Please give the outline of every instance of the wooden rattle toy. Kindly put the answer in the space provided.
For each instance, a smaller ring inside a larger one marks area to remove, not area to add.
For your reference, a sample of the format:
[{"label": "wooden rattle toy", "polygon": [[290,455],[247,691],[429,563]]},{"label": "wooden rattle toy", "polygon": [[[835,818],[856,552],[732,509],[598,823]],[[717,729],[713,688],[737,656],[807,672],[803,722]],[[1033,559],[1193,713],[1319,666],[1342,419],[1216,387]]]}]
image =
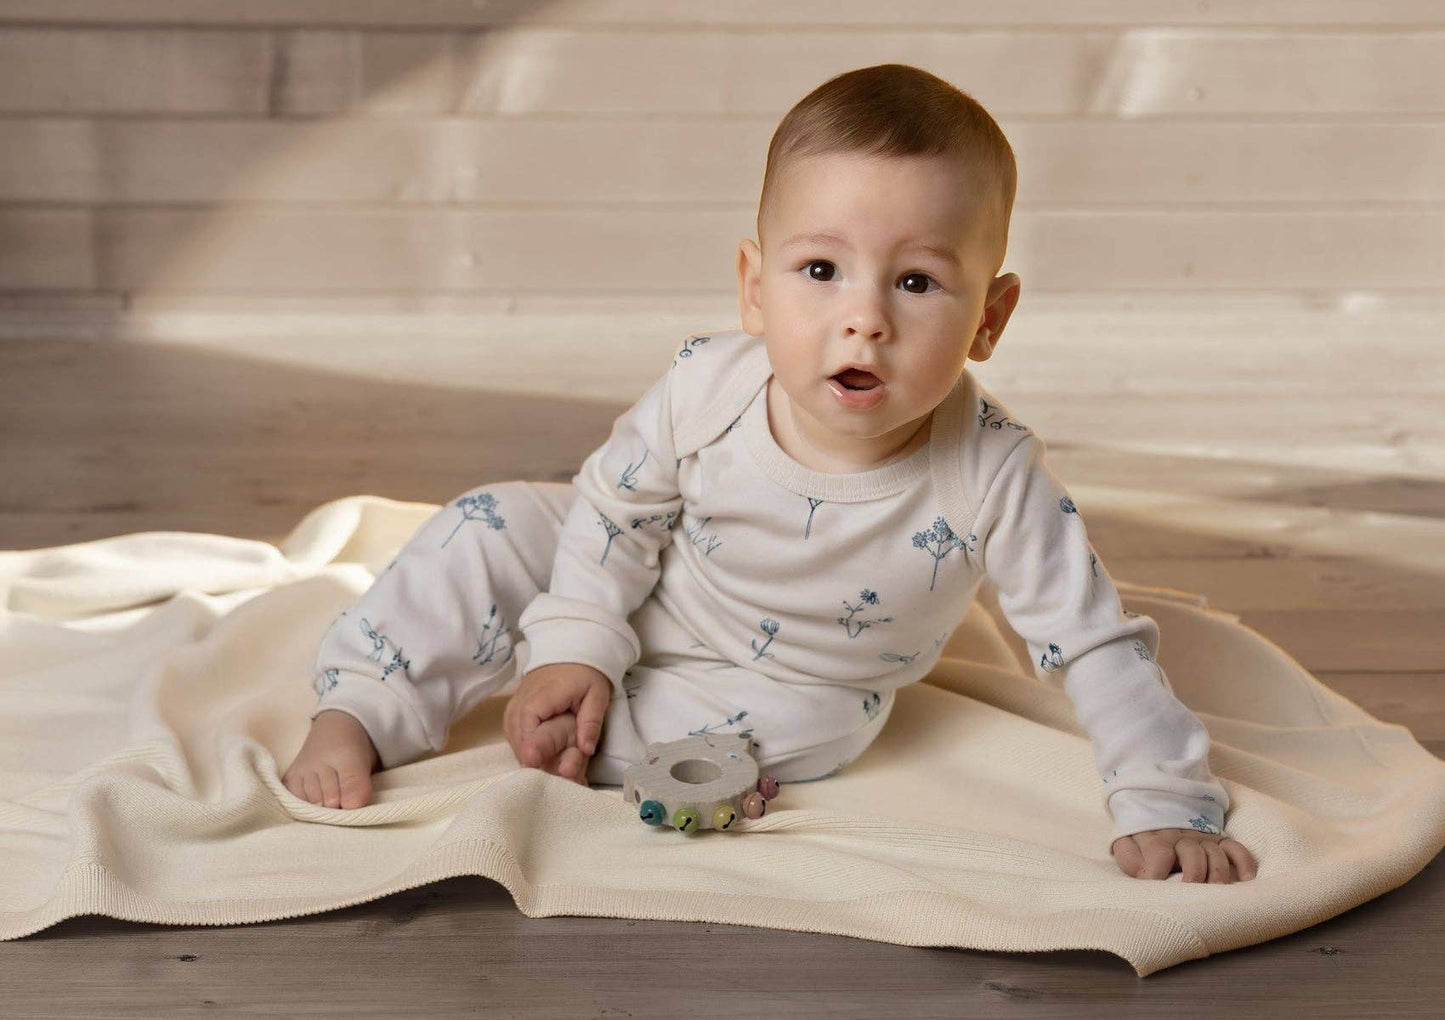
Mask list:
[{"label": "wooden rattle toy", "polygon": [[778,796],[779,784],[772,776],[760,776],[750,734],[703,734],[672,741],[648,744],[646,760],[624,769],[623,800],[630,804],[639,804],[639,818],[648,825],[670,824],[673,828],[689,834],[702,829],[730,830],[741,815],[754,820],[766,812],[766,802]]}]

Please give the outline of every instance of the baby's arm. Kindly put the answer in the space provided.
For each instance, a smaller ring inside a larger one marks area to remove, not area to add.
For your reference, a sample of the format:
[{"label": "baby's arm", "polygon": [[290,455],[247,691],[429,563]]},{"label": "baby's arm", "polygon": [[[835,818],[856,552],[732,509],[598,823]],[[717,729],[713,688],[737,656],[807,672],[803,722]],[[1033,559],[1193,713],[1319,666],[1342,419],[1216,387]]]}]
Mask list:
[{"label": "baby's arm", "polygon": [[1088,543],[1082,519],[1063,486],[1044,463],[1044,443],[1030,433],[1017,444],[994,479],[975,522],[984,568],[996,586],[1000,608],[1029,648],[1036,675],[1061,677],[1082,727],[1089,733],[1105,792],[1105,803],[1118,829],[1111,840],[1141,832],[1177,828],[1221,835],[1229,796],[1208,768],[1209,734],[1200,720],[1174,695],[1156,659],[1160,634],[1152,617],[1125,614],[1110,577]]},{"label": "baby's arm", "polygon": [[682,508],[672,430],[672,371],[666,372],[631,408],[615,420],[609,439],[588,457],[572,481],[578,493],[560,532],[548,588],[530,602],[517,623],[529,646],[527,676],[544,666],[567,662],[593,668],[608,678],[614,695],[622,695],[622,676],[641,656],[640,642],[628,619],[654,588],[661,574],[660,553],[671,540]]}]

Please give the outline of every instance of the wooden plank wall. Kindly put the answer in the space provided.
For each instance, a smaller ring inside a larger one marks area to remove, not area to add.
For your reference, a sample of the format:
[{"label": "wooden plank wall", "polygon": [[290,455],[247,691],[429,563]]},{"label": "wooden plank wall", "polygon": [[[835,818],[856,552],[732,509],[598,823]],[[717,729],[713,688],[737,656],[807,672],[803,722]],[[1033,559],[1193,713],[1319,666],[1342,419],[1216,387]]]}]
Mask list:
[{"label": "wooden plank wall", "polygon": [[[767,141],[787,106],[821,81],[847,68],[895,60],[926,67],[972,93],[998,117],[1020,158],[1020,183],[1008,267],[1024,277],[1027,309],[1185,309],[1300,309],[1320,312],[1436,309],[1445,267],[1445,5],[1431,0],[1083,0],[1079,2],[934,0],[895,7],[853,0],[783,4],[702,0],[597,0],[516,2],[284,0],[239,4],[205,0],[0,0],[0,335],[203,336],[219,331],[270,339],[343,331],[366,352],[353,366],[389,357],[368,332],[408,332],[418,320],[444,363],[501,317],[543,316],[515,328],[554,355],[575,347],[576,316],[614,316],[618,343],[665,353],[685,331],[737,323],[733,255],[738,238],[751,236]],[[612,369],[584,354],[572,379],[592,395],[623,399],[641,392],[658,360]],[[541,385],[519,355],[500,377],[509,386]],[[336,362],[334,346],[309,356]]]}]

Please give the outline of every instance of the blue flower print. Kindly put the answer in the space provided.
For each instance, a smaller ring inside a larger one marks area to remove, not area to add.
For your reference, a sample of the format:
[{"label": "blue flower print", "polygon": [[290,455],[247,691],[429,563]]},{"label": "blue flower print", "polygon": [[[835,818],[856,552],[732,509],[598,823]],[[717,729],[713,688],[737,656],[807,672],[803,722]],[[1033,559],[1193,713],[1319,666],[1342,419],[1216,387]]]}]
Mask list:
[{"label": "blue flower print", "polygon": [[[702,735],[720,732],[724,732],[724,727],[731,727],[748,715],[747,710],[741,710],[736,715],[730,716],[721,724],[708,724],[698,729],[688,731],[688,736]],[[742,736],[751,736],[753,730],[749,728],[745,730],[728,730]]]},{"label": "blue flower print", "polygon": [[375,661],[380,661],[387,642],[386,638],[375,630],[366,618],[362,618],[359,625],[361,632],[374,643],[372,652],[368,654],[368,659]]},{"label": "blue flower print", "polygon": [[677,511],[671,511],[666,513],[654,514],[644,518],[633,518],[629,526],[635,530],[650,524],[661,522],[661,531],[671,531],[676,523]]},{"label": "blue flower print", "polygon": [[920,653],[918,650],[913,653],[907,654],[888,652],[880,653],[879,658],[885,661],[896,662],[903,664],[908,664],[914,661]]},{"label": "blue flower print", "polygon": [[928,530],[917,532],[912,537],[913,547],[927,551],[934,559],[933,576],[930,585],[930,591],[934,590],[939,561],[955,548],[960,548],[964,544],[953,532],[943,517],[939,516]]},{"label": "blue flower print", "polygon": [[1132,642],[1132,646],[1138,658],[1147,661],[1152,661],[1150,654],[1146,645],[1141,641],[1136,640]]},{"label": "blue flower print", "polygon": [[881,699],[878,692],[870,692],[872,697],[863,697],[862,702],[863,710],[868,719],[872,719],[876,717],[880,709],[881,703]]},{"label": "blue flower print", "polygon": [[1091,549],[1090,554],[1090,568],[1092,577],[1097,578],[1097,556]]},{"label": "blue flower print", "polygon": [[322,676],[318,676],[313,685],[319,697],[323,697],[338,685],[339,670],[335,668],[326,670]]},{"label": "blue flower print", "polygon": [[1050,642],[1048,646],[1048,652],[1041,657],[1039,665],[1046,672],[1052,672],[1063,665],[1062,650],[1057,644]]},{"label": "blue flower print", "polygon": [[742,415],[740,413],[729,425],[725,430],[724,434],[732,431],[738,427],[740,423]]},{"label": "blue flower print", "polygon": [[1193,828],[1199,831],[1211,834],[1221,834],[1221,830],[1217,828],[1210,822],[1202,817],[1197,816],[1190,819],[1190,823]]},{"label": "blue flower print", "polygon": [[645,461],[650,452],[645,449],[643,455],[636,465],[629,463],[627,467],[623,472],[617,485],[617,488],[625,488],[631,491],[635,491],[636,487],[636,482],[635,473]]},{"label": "blue flower print", "polygon": [[692,355],[697,348],[707,343],[710,337],[704,336],[702,337],[693,337],[685,340],[678,351],[676,356],[672,363],[672,368],[676,368],[679,359],[686,359],[692,356]]},{"label": "blue flower print", "polygon": [[599,514],[597,522],[605,528],[608,536],[606,545],[599,564],[605,564],[605,560],[607,555],[610,551],[611,540],[621,533],[621,529],[604,515]]},{"label": "blue flower print", "polygon": [[392,659],[385,667],[380,679],[384,682],[389,675],[393,672],[400,669],[406,669],[410,667],[410,661],[404,658],[402,649],[398,648],[394,653]]},{"label": "blue flower print", "polygon": [[1061,511],[1067,514],[1078,514],[1077,508],[1069,496],[1065,496],[1060,499],[1059,504]]},{"label": "blue flower print", "polygon": [[479,510],[484,514],[485,524],[494,530],[502,530],[505,526],[505,520],[495,512],[497,498],[490,493],[485,492],[461,497],[454,505],[463,510],[463,519],[443,543],[444,548],[455,534],[466,521],[478,519],[472,515]]},{"label": "blue flower print", "polygon": [[1000,413],[996,405],[992,405],[980,398],[982,409],[978,417],[980,427],[990,427],[995,430],[999,430],[1005,425],[1016,431],[1030,431],[1027,427],[1012,420]]},{"label": "blue flower print", "polygon": [[[503,620],[497,620],[497,605],[493,602],[488,619],[484,624],[476,652],[471,657],[480,665],[490,663],[496,655],[498,641],[503,637],[512,637]],[[505,655],[499,662],[504,663],[511,659],[512,646],[509,641]],[[487,633],[495,625],[497,629],[489,638]]]},{"label": "blue flower print", "polygon": [[755,638],[751,640],[750,645],[756,653],[753,657],[754,662],[762,657],[774,658],[773,654],[765,651],[780,628],[780,622],[771,618],[764,618],[759,625],[761,630],[768,635],[767,641],[760,647]]},{"label": "blue flower print", "polygon": [[825,500],[809,497],[805,497],[810,505],[810,508],[806,524],[804,538],[809,538],[813,516],[817,508]]},{"label": "blue flower print", "polygon": [[845,627],[845,631],[850,639],[855,637],[868,627],[876,623],[883,623],[892,622],[894,618],[890,616],[881,617],[870,620],[863,620],[857,621],[857,631],[852,629],[854,615],[866,605],[877,605],[880,600],[874,591],[864,588],[860,594],[860,603],[856,606],[850,606],[845,598],[843,603],[848,612],[848,617],[837,617],[837,622]]},{"label": "blue flower print", "polygon": [[707,536],[703,534],[706,527],[712,519],[711,515],[699,520],[694,528],[684,527],[684,531],[688,536],[695,547],[706,540],[706,548],[703,555],[707,556],[722,544],[722,539],[715,536]]}]

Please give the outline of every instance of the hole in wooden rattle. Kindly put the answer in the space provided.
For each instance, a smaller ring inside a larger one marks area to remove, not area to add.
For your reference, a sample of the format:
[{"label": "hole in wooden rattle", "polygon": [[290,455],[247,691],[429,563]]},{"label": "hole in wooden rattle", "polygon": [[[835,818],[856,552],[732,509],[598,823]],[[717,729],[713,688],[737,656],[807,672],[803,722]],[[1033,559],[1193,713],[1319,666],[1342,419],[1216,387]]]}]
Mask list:
[{"label": "hole in wooden rattle", "polygon": [[689,759],[675,763],[670,770],[670,775],[680,781],[693,784],[699,784],[711,782],[719,778],[722,774],[721,768],[714,762],[704,759]]}]

